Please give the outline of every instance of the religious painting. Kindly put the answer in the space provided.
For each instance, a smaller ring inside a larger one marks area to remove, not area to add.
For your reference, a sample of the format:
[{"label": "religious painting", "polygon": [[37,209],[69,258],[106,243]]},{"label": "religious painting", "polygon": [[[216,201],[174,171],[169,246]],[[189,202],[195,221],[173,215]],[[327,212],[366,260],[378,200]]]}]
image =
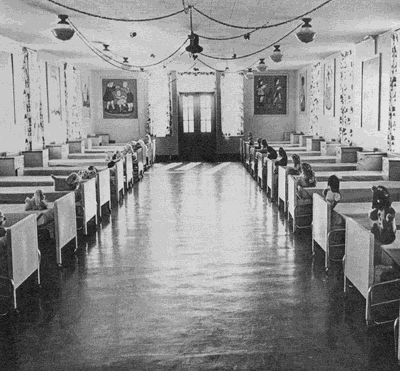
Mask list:
[{"label": "religious painting", "polygon": [[335,59],[331,59],[326,61],[324,68],[324,89],[323,104],[324,114],[328,116],[335,117]]},{"label": "religious painting", "polygon": [[102,82],[103,116],[104,119],[138,119],[137,100],[137,79],[103,79]]},{"label": "religious painting", "polygon": [[307,71],[306,71],[299,73],[299,113],[302,114],[306,114],[306,107],[307,101],[306,97],[307,91]]},{"label": "religious painting", "polygon": [[361,105],[361,126],[367,130],[380,130],[380,104],[381,82],[381,54],[368,59],[367,59],[362,62],[362,82]]},{"label": "religious painting", "polygon": [[62,116],[61,101],[61,73],[59,67],[48,63],[46,63],[47,77],[47,89],[48,111],[48,116],[49,122],[60,121]]},{"label": "religious painting", "polygon": [[287,115],[287,85],[288,75],[261,75],[259,76],[255,76],[254,81],[254,115]]}]

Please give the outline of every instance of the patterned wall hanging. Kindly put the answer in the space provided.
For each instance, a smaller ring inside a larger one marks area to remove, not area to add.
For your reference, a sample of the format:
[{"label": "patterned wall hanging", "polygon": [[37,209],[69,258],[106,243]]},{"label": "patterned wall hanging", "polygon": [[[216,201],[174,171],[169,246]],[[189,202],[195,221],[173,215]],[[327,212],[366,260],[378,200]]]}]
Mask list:
[{"label": "patterned wall hanging", "polygon": [[23,100],[24,112],[25,139],[25,150],[32,150],[31,134],[32,130],[31,106],[30,97],[29,71],[29,61],[28,63],[29,56],[27,48],[24,47],[23,49],[23,66],[22,66],[24,82]]},{"label": "patterned wall hanging", "polygon": [[243,135],[244,131],[244,88],[243,75],[239,74],[230,73],[221,76],[221,125],[222,133],[226,136],[238,136]]},{"label": "patterned wall hanging", "polygon": [[41,85],[42,77],[40,64],[38,60],[38,56],[36,52],[31,51],[24,47],[23,50],[23,72],[25,88],[23,94],[25,113],[24,111],[26,139],[25,138],[26,150],[42,149],[45,145],[44,132],[44,124],[43,109],[41,91]]},{"label": "patterned wall hanging", "polygon": [[353,143],[353,131],[351,127],[353,123],[354,103],[354,89],[353,85],[354,65],[354,50],[349,50],[340,53],[339,66],[339,77],[340,81],[339,85],[340,93],[340,115],[339,126],[338,141],[343,144],[352,145]]},{"label": "patterned wall hanging", "polygon": [[388,151],[393,152],[398,152],[400,149],[400,145],[398,136],[397,131],[397,118],[396,109],[398,104],[397,95],[397,76],[399,68],[399,50],[400,46],[399,35],[397,32],[391,35],[391,63],[390,80],[389,103],[389,117],[388,126],[387,147]]},{"label": "patterned wall hanging", "polygon": [[68,92],[67,81],[68,79],[67,74],[68,64],[66,63],[65,62],[63,66],[64,84],[64,91],[65,99],[64,103],[65,113],[65,121],[67,132],[67,139],[70,138],[70,134],[69,131],[70,127],[69,122],[69,115],[70,115],[68,103],[68,96],[69,96]]},{"label": "patterned wall hanging", "polygon": [[170,99],[169,74],[164,70],[151,72],[148,82],[148,118],[147,122],[146,133],[153,134],[158,137],[170,136]]},{"label": "patterned wall hanging", "polygon": [[77,139],[82,138],[83,133],[82,130],[82,111],[81,86],[81,82],[80,73],[73,66],[69,72],[73,75],[68,80],[70,84],[69,89],[70,114],[69,127],[69,134],[68,139]]},{"label": "patterned wall hanging", "polygon": [[322,66],[321,61],[312,66],[311,72],[310,93],[310,97],[309,101],[310,103],[309,126],[309,134],[315,135],[319,135],[320,131],[319,124],[320,121],[319,118],[322,113]]}]

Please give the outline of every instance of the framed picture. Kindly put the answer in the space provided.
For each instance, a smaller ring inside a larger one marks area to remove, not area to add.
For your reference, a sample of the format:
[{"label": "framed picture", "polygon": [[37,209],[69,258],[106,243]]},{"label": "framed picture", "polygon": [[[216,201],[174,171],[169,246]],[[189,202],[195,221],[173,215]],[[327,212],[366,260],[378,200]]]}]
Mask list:
[{"label": "framed picture", "polygon": [[367,130],[376,130],[380,131],[380,111],[381,89],[381,63],[382,55],[380,54],[362,61],[362,76],[361,99],[361,126]]},{"label": "framed picture", "polygon": [[307,114],[306,110],[307,98],[307,70],[303,72],[299,73],[299,85],[298,83],[299,89],[299,113],[302,114]]},{"label": "framed picture", "polygon": [[46,62],[47,91],[48,115],[49,124],[55,120],[59,122],[62,118],[61,91],[61,73],[59,67]]},{"label": "framed picture", "polygon": [[137,79],[102,79],[103,119],[138,119],[137,100]]},{"label": "framed picture", "polygon": [[327,60],[324,66],[324,71],[323,106],[323,111],[325,115],[333,117],[335,116],[335,59],[330,59],[332,60]]},{"label": "framed picture", "polygon": [[287,115],[287,89],[288,75],[260,75],[254,77],[254,115]]}]

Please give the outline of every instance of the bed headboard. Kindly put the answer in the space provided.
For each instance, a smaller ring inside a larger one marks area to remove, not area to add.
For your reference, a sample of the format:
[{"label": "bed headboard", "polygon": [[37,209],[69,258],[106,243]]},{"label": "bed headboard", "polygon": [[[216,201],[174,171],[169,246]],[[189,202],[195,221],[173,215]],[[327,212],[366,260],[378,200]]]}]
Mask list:
[{"label": "bed headboard", "polygon": [[110,201],[110,171],[108,168],[98,172],[97,177],[98,186],[99,190],[99,198],[98,202],[100,207],[107,202]]},{"label": "bed headboard", "polygon": [[29,276],[37,270],[39,265],[38,254],[38,243],[37,230],[36,215],[14,214],[7,214],[7,218],[10,220],[19,220],[6,228],[8,229],[7,236],[8,256],[12,258],[8,260],[9,278],[14,280],[15,289],[19,287]]},{"label": "bed headboard", "polygon": [[366,299],[368,296],[368,290],[374,282],[374,237],[372,233],[357,223],[354,219],[347,217],[346,220],[346,234],[345,257],[345,269],[344,274],[360,292]]},{"label": "bed headboard", "polygon": [[55,234],[57,250],[57,263],[61,265],[61,248],[64,246],[74,238],[76,238],[77,230],[76,220],[75,197],[75,192],[70,192],[56,200],[54,203],[55,227]]},{"label": "bed headboard", "polygon": [[124,180],[123,169],[123,165],[122,161],[118,161],[115,166],[116,166],[116,171],[117,185],[118,191],[122,189],[123,191],[124,187]]},{"label": "bed headboard", "polygon": [[314,193],[313,196],[313,215],[312,236],[313,240],[326,252],[327,248],[327,236],[330,231],[331,217],[331,207],[329,203],[325,201],[321,195]]}]

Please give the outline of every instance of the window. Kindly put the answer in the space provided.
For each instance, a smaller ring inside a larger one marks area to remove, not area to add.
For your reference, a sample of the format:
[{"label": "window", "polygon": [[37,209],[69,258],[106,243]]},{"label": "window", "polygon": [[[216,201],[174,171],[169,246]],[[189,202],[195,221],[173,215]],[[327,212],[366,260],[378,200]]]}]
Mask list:
[{"label": "window", "polygon": [[201,95],[200,98],[200,110],[201,128],[201,132],[205,133],[206,132],[211,132],[211,125],[212,115],[211,108],[212,110],[211,101],[211,95]]},{"label": "window", "polygon": [[183,132],[186,133],[193,133],[194,131],[194,100],[192,95],[188,96],[184,95],[182,101],[183,105],[182,110],[183,108]]}]

